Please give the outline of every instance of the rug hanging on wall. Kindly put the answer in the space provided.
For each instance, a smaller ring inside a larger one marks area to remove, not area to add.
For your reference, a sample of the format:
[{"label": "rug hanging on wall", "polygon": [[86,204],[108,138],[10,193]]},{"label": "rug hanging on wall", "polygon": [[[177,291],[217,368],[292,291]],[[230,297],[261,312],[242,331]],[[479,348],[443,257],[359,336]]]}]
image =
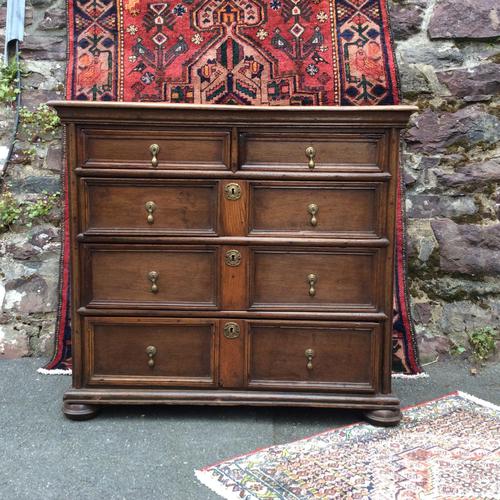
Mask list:
[{"label": "rug hanging on wall", "polygon": [[[345,106],[399,104],[399,85],[385,0],[177,0],[166,2],[150,0],[68,0],[68,43],[67,98],[79,100],[128,101],[249,105],[347,105]],[[401,186],[398,201],[396,278],[394,302],[393,345],[395,371],[410,374],[421,373],[408,305],[405,277],[403,194]],[[50,370],[69,370],[71,366],[71,333],[69,303],[69,242],[65,231],[61,269],[60,303],[54,356],[46,368]]]},{"label": "rug hanging on wall", "polygon": [[222,497],[230,500],[313,499],[401,499],[410,500],[423,499],[446,500],[457,499],[491,500],[500,498],[500,407],[462,393],[457,393],[403,411],[403,420],[397,428],[379,428],[366,424],[357,424],[327,432],[292,443],[271,447],[214,465],[195,473],[200,481]]}]

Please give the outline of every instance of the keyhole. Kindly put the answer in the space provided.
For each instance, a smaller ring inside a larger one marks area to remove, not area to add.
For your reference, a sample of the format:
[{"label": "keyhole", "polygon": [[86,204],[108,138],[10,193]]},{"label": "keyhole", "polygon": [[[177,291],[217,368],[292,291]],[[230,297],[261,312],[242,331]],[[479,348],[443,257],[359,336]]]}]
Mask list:
[{"label": "keyhole", "polygon": [[233,334],[234,332],[234,327],[231,326],[229,329],[230,334]]},{"label": "keyhole", "polygon": [[233,253],[231,256],[231,258],[230,256],[232,262],[235,262],[236,261],[236,257]]},{"label": "keyhole", "polygon": [[233,187],[231,187],[231,194],[234,195],[235,195],[235,188]]}]

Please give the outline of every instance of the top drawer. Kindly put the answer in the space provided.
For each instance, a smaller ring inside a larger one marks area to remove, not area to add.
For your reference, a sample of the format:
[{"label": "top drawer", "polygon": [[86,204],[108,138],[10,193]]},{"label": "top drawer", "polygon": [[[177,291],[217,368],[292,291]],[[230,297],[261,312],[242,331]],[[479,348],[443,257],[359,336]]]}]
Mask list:
[{"label": "top drawer", "polygon": [[124,168],[184,170],[189,169],[228,170],[230,155],[230,132],[226,130],[210,130],[182,129],[168,130],[140,129],[136,130],[123,128],[117,129],[79,128],[79,147],[78,166],[86,168]]},{"label": "top drawer", "polygon": [[286,129],[262,131],[253,129],[241,132],[239,136],[239,149],[241,168],[247,170],[275,169],[280,170],[309,172],[379,172],[385,170],[386,156],[386,135],[382,132],[371,131],[363,132],[321,131],[313,132],[306,130]]}]

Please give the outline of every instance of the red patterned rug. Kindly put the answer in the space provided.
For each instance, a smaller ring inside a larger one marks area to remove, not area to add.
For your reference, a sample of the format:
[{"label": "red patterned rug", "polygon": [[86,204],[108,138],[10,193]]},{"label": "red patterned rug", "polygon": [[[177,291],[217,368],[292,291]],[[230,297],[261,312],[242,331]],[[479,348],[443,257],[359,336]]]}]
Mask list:
[{"label": "red patterned rug", "polygon": [[[386,0],[177,0],[166,2],[144,0],[68,0],[68,46],[67,99],[137,101],[248,105],[387,105],[399,103],[399,86],[388,19]],[[396,289],[394,299],[394,371],[411,374],[420,373],[414,334],[409,313],[405,280],[404,223],[400,190],[398,206]],[[47,370],[71,368],[71,330],[69,312],[69,292],[68,241],[65,237],[61,266],[61,300],[56,336],[56,350]]]},{"label": "red patterned rug", "polygon": [[462,393],[456,393],[436,400],[404,410],[402,423],[396,428],[377,428],[367,424],[357,424],[333,430],[295,442],[268,448],[216,464],[195,473],[200,481],[224,498],[231,500],[361,499],[366,500],[494,500],[500,498],[500,407]]}]

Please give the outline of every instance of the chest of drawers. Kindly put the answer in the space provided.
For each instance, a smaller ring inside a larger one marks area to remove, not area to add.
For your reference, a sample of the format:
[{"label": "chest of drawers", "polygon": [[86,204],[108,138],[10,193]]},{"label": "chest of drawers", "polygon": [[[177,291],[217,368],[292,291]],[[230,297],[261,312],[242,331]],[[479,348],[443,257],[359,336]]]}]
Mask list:
[{"label": "chest of drawers", "polygon": [[92,418],[102,404],[287,405],[361,409],[373,423],[391,425],[400,421],[399,401],[391,392],[391,335],[394,235],[399,152],[399,133],[414,108],[400,106],[371,108],[255,108],[149,104],[53,102],[66,127],[72,273],[73,387],[64,395],[64,412],[69,418]]}]

